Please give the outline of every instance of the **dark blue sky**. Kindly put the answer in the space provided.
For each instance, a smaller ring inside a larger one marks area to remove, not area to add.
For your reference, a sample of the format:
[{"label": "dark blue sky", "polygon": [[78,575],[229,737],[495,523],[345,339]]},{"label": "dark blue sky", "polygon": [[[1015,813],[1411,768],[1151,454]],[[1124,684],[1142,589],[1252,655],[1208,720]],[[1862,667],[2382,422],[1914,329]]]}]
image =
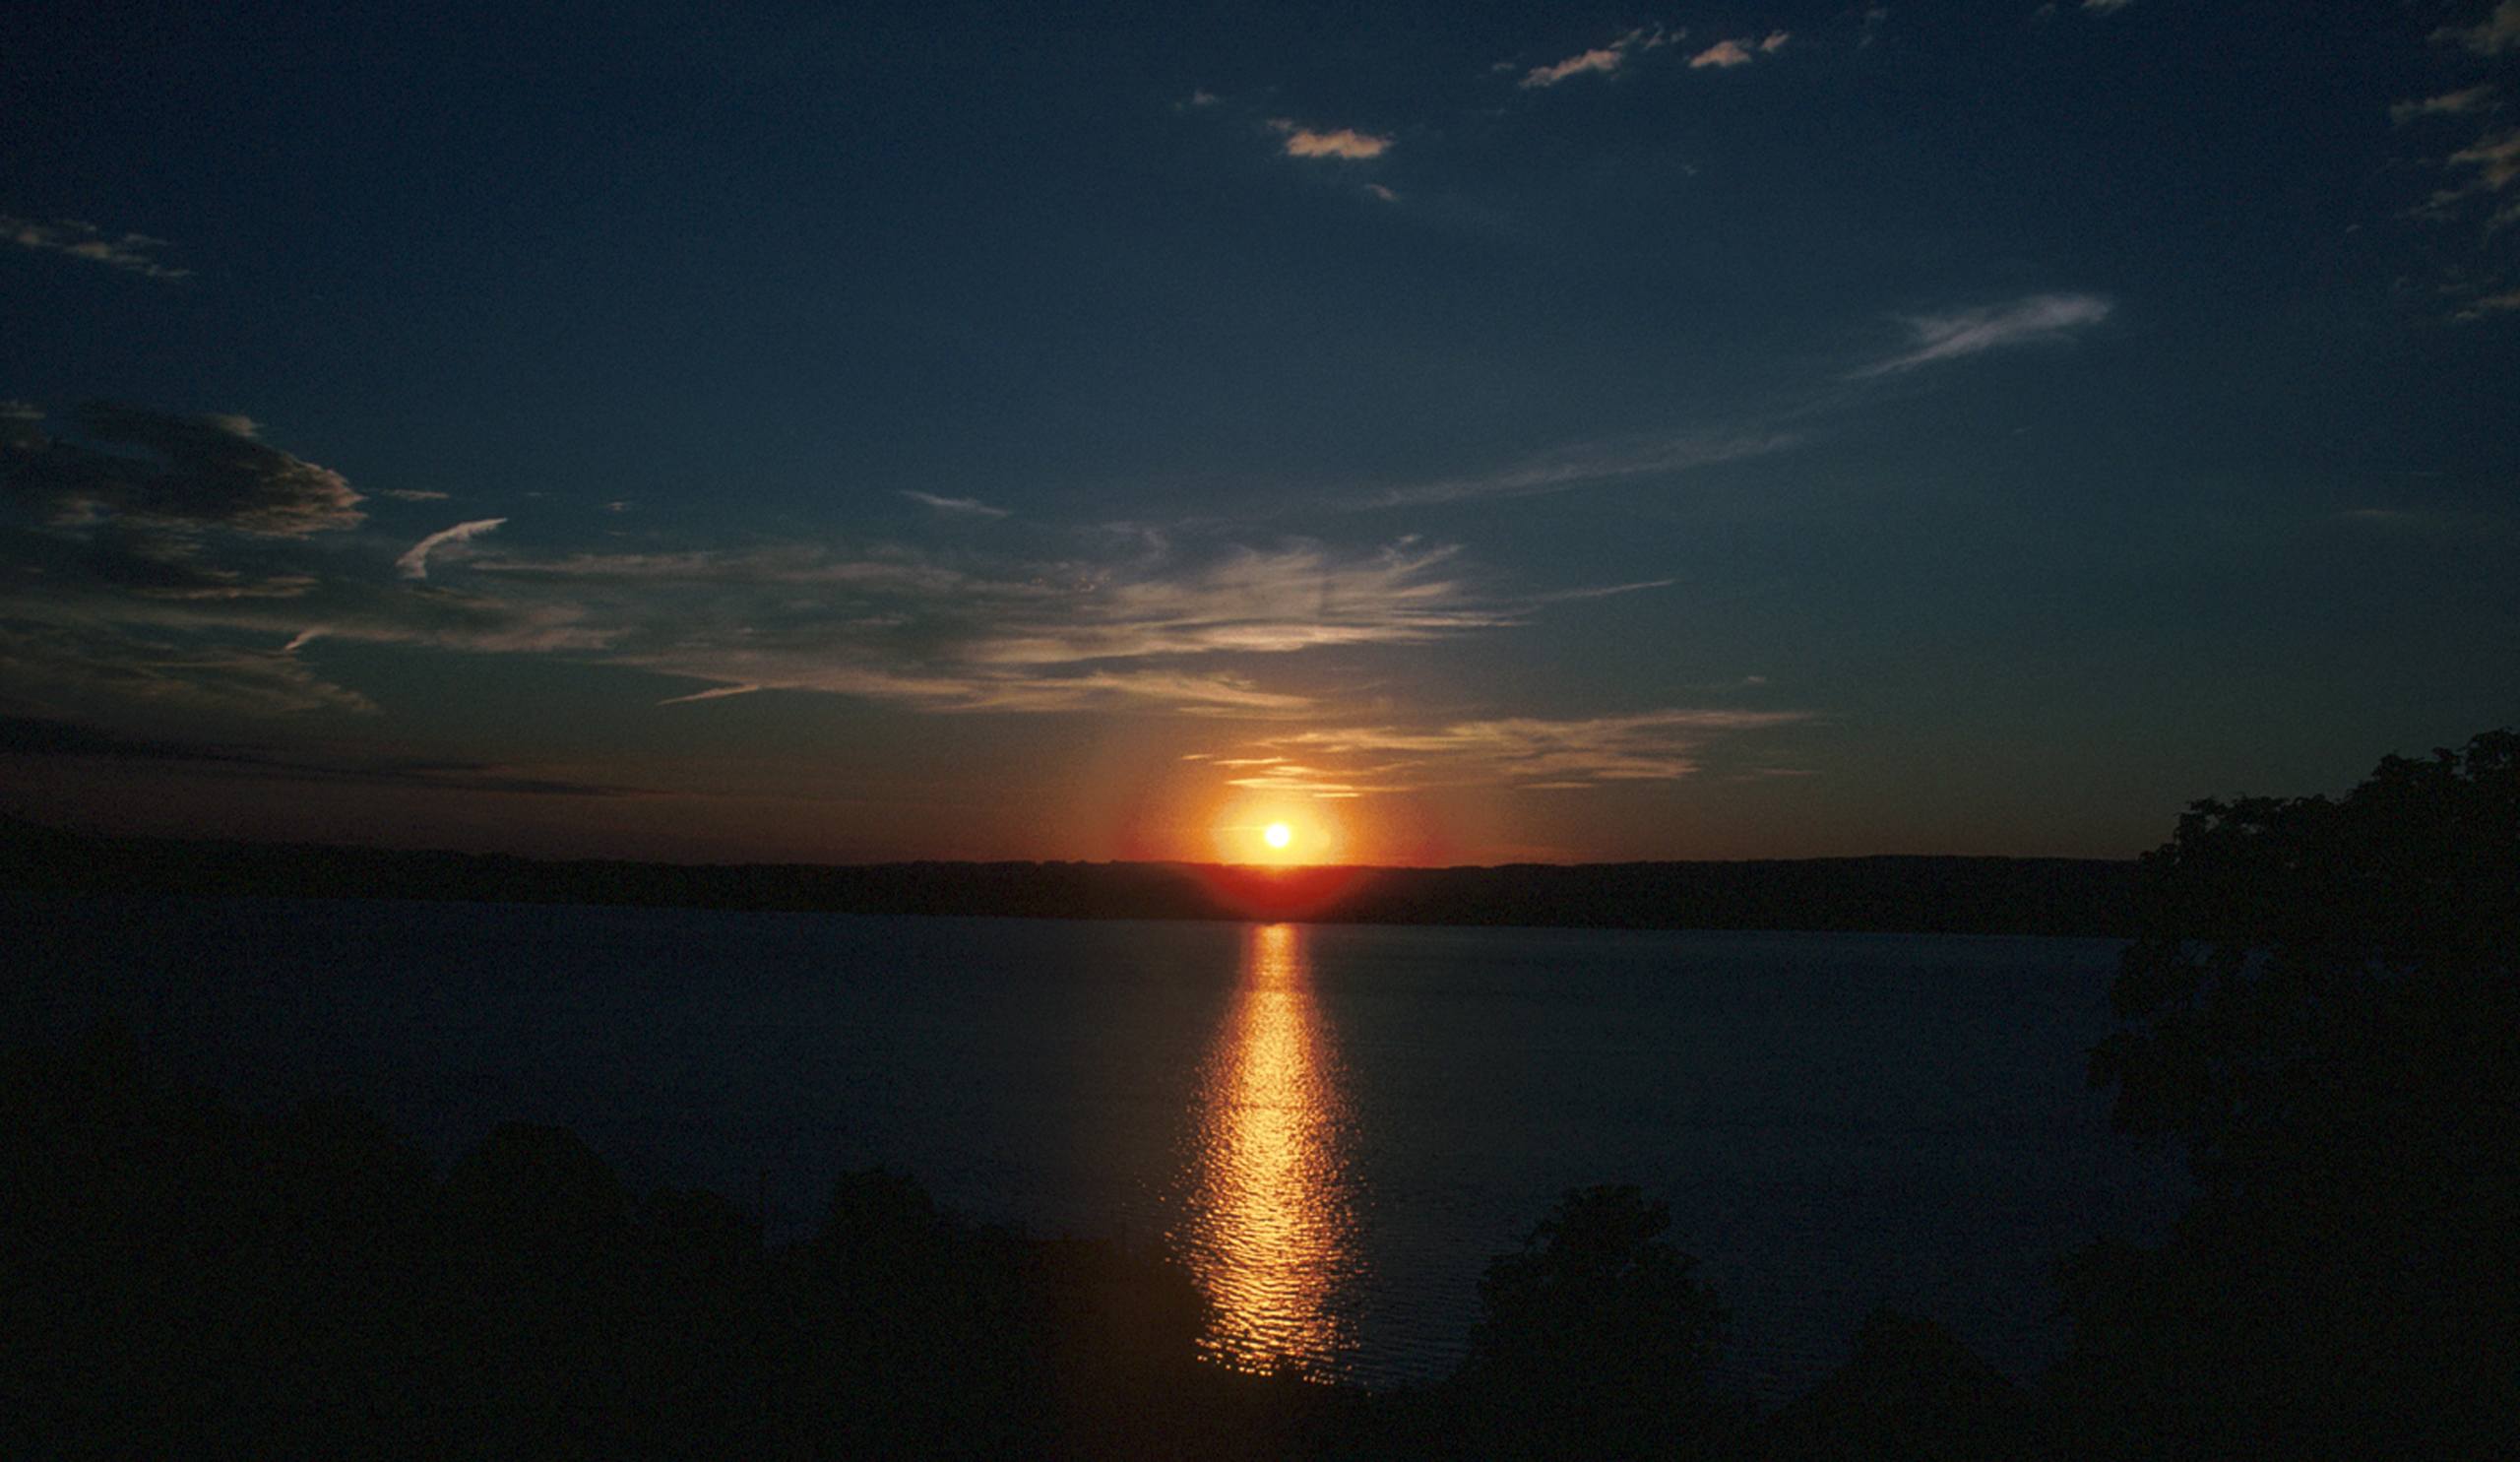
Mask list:
[{"label": "dark blue sky", "polygon": [[2332,7],[2065,2],[2053,5],[1200,7],[593,6],[480,14],[34,6],[0,59],[0,713],[9,809],[83,825],[705,858],[1240,856],[1269,819],[1297,824],[1305,856],[1441,861],[1929,851],[2125,854],[2159,841],[2191,796],[2341,788],[2370,766],[2520,716],[2520,1]]}]

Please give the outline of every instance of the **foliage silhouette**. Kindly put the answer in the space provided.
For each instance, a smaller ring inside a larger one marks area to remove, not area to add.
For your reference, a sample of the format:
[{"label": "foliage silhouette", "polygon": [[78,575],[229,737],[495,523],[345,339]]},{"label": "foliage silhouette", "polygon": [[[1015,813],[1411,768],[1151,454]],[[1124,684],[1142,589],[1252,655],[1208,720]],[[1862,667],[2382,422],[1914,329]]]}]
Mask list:
[{"label": "foliage silhouette", "polygon": [[2520,1309],[2507,1244],[2520,1228],[2520,1068],[2511,1044],[2520,1027],[2520,737],[2502,730],[2421,761],[2390,757],[2346,796],[2198,802],[2144,864],[2138,932],[2111,994],[2124,1027],[2093,1051],[2092,1081],[2113,1087],[2119,1126],[2185,1142],[2199,1187],[2174,1239],[2156,1251],[2096,1244],[2060,1272],[2077,1328],[2075,1356],[2057,1376],[2063,1432],[2091,1451],[2128,1455],[2481,1455],[2489,1438],[2520,1434],[2520,1372],[2510,1341]]},{"label": "foliage silhouette", "polygon": [[1714,1394],[1709,1375],[1728,1317],[1711,1290],[1692,1274],[1697,1261],[1666,1240],[1670,1212],[1630,1185],[1603,1185],[1570,1191],[1517,1251],[1493,1259],[1480,1283],[1481,1315],[1461,1373],[1468,1409],[1480,1429],[1480,1449],[1495,1455],[1686,1456],[1702,1454],[1734,1420]]},{"label": "foliage silhouette", "polygon": [[1756,1454],[1766,1462],[1797,1462],[1801,1459],[1858,1459],[1862,1462],[2007,1462],[2030,1454],[2031,1400],[1936,1322],[1881,1306],[1872,1311],[1858,1330],[1851,1359],[1836,1372],[1766,1420]]},{"label": "foliage silhouette", "polygon": [[755,1217],[710,1193],[667,1188],[633,1202],[605,1163],[566,1129],[501,1124],[439,1177],[410,1146],[359,1109],[324,1102],[257,1117],[172,1078],[127,1036],[103,1030],[72,1049],[0,1057],[0,1456],[170,1455],[427,1457],[1302,1456],[1354,1433],[1363,1397],[1228,1373],[1196,1360],[1205,1303],[1181,1269],[1149,1253],[1083,1240],[1040,1240],[953,1219],[909,1178],[876,1171],[840,1179],[820,1230],[800,1242],[766,1247]]}]

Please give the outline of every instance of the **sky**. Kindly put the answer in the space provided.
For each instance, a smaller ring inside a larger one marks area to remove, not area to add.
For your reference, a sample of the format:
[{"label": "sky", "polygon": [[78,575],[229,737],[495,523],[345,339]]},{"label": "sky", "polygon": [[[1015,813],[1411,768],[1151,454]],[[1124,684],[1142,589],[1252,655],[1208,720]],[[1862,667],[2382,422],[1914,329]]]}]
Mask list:
[{"label": "sky", "polygon": [[2051,4],[885,6],[622,3],[563,7],[19,7],[0,76],[0,812],[96,830],[706,860],[1268,858],[1260,830],[1286,822],[1293,860],[1436,863],[1932,853],[2127,857],[2164,841],[2191,798],[2342,790],[2371,768],[2520,717],[2520,0],[2319,6],[2076,0]]}]

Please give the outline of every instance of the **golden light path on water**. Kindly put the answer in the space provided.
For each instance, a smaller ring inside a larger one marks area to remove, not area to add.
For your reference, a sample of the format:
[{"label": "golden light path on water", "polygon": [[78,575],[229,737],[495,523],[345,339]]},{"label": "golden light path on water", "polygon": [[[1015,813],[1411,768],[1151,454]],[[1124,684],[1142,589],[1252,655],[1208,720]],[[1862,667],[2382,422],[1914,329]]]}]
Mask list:
[{"label": "golden light path on water", "polygon": [[1237,989],[1202,1081],[1190,1208],[1175,1241],[1215,1311],[1202,1344],[1213,1357],[1240,1368],[1266,1370],[1291,1362],[1300,1369],[1332,1370],[1352,1340],[1337,1301],[1356,1277],[1356,1251],[1347,1175],[1349,1137],[1333,1044],[1313,995],[1303,928],[1274,923],[1247,930]]}]

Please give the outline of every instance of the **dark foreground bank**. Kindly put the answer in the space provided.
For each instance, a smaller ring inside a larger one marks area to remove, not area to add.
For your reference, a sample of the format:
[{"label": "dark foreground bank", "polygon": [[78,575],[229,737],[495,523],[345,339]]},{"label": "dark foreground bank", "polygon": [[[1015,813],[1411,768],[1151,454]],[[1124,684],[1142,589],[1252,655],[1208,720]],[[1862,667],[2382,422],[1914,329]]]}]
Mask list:
[{"label": "dark foreground bank", "polygon": [[605,860],[541,860],[500,856],[344,847],[88,836],[0,818],[0,886],[41,891],[410,899],[903,915],[1001,916],[1071,919],[1294,919],[1335,922],[2116,936],[2129,931],[2135,865],[2105,859],[1917,857],[1437,868],[1253,868],[1180,863],[926,862],[835,866],[803,864],[688,865]]},{"label": "dark foreground bank", "polygon": [[1890,1443],[1943,1457],[2014,1456],[2038,1419],[2027,1397],[1931,1324],[1883,1312],[1867,1322],[1848,1369],[1793,1408],[1764,1417],[1710,1385],[1725,1310],[1665,1234],[1663,1211],[1630,1187],[1570,1192],[1524,1248],[1489,1265],[1468,1359],[1438,1384],[1388,1393],[1226,1369],[1199,1357],[1205,1303],[1182,1270],[1157,1254],[1100,1241],[1034,1239],[941,1213],[912,1178],[871,1171],[840,1179],[810,1239],[766,1244],[755,1213],[705,1190],[627,1193],[603,1160],[566,1129],[504,1123],[442,1173],[367,1112],[334,1104],[255,1115],[169,1077],[129,1038],[101,1029],[71,1049],[18,1053],[0,1071],[0,1240],[12,1256],[0,1301],[0,1447],[10,1455],[807,1457],[1817,1456]]}]

